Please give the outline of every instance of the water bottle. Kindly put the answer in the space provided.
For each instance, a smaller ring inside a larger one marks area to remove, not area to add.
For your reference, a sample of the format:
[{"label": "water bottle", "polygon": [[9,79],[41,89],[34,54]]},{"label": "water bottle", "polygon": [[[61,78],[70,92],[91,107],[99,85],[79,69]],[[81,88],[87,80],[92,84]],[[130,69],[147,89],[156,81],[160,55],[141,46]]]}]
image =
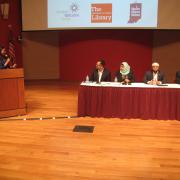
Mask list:
[{"label": "water bottle", "polygon": [[118,82],[118,80],[116,76],[114,79],[114,82]]},{"label": "water bottle", "polygon": [[87,74],[86,78],[86,82],[89,82],[89,76]]}]

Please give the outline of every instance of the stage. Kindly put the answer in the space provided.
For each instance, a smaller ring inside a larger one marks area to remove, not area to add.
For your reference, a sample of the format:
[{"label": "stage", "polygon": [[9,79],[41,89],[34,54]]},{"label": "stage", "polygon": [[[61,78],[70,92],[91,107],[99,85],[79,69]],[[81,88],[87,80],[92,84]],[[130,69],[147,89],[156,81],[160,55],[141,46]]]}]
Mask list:
[{"label": "stage", "polygon": [[[77,118],[77,107],[79,83],[64,82],[56,81],[30,81],[25,83],[25,94],[27,110],[27,115],[5,119],[1,119],[0,124],[0,179],[24,179],[28,180],[36,179],[40,180],[49,179],[58,179],[69,180],[73,179],[82,180],[86,179],[99,180],[134,180],[138,179],[151,180],[159,179],[168,180],[178,180],[180,176],[180,122],[175,120],[151,120],[129,119],[107,118],[91,118],[89,117]],[[73,131],[75,125],[94,126],[94,133],[76,132]],[[51,117],[59,117],[57,120]]]},{"label": "stage", "polygon": [[10,119],[39,118],[45,118],[60,117],[77,116],[77,111],[78,93],[79,83],[77,82],[62,82],[58,80],[36,80],[32,81],[26,81],[25,84],[25,96],[26,108],[27,114],[24,116],[19,116],[13,117]]}]

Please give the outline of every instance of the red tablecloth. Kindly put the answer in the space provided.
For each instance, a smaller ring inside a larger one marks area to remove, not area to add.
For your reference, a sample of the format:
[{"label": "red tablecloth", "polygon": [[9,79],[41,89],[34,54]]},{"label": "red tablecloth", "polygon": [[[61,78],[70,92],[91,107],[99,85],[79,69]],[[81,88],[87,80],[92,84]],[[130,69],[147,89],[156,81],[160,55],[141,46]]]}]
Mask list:
[{"label": "red tablecloth", "polygon": [[120,87],[121,88],[113,87],[101,87],[83,86],[79,86],[78,105],[78,116],[104,117],[129,118],[152,119],[160,119],[165,120],[169,119],[180,120],[180,89],[176,88],[154,88]]}]

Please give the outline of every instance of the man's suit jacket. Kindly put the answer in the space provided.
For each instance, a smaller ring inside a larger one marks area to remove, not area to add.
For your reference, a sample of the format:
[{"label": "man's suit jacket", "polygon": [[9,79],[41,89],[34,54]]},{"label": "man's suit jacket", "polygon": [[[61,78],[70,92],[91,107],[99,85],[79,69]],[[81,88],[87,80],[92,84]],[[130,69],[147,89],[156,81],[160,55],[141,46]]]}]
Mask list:
[{"label": "man's suit jacket", "polygon": [[[103,81],[110,82],[111,80],[111,73],[108,71],[110,70],[104,69],[103,72],[101,79],[101,81]],[[98,71],[96,68],[92,73],[89,80],[92,81],[98,82],[99,80]]]},{"label": "man's suit jacket", "polygon": [[[145,74],[144,79],[144,83],[148,83],[146,82],[153,80],[153,71],[147,71]],[[162,72],[158,71],[158,76],[157,80],[162,82],[163,84],[166,83],[166,79],[164,74]]]},{"label": "man's suit jacket", "polygon": [[[130,70],[130,72],[126,75],[127,77],[130,81],[131,82],[135,82],[135,78],[134,74],[132,70]],[[123,76],[120,72],[119,70],[118,70],[115,75],[116,78],[117,76],[118,82],[123,82],[124,81]]]},{"label": "man's suit jacket", "polygon": [[180,71],[176,72],[176,83],[179,84],[180,84]]}]

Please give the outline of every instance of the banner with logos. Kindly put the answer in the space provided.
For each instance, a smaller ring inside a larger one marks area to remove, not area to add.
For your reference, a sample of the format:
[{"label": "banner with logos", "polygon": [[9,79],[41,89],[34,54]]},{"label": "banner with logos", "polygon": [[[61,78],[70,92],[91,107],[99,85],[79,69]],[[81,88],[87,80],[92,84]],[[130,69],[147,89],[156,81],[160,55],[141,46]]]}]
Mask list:
[{"label": "banner with logos", "polygon": [[48,0],[48,28],[97,28],[95,27],[104,28],[114,28],[118,27],[127,28],[125,27],[134,28],[157,28],[158,4],[158,0]]}]

